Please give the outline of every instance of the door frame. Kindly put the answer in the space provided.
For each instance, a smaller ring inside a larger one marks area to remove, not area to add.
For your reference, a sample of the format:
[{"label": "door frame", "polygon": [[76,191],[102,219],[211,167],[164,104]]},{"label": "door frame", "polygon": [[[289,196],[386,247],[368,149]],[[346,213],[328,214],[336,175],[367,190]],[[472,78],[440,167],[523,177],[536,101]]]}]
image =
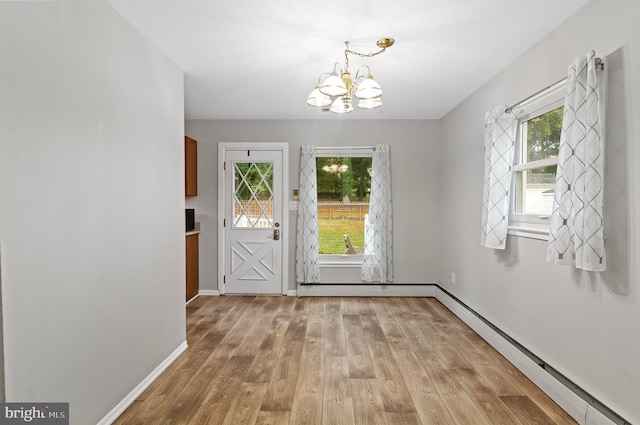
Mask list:
[{"label": "door frame", "polygon": [[281,273],[282,278],[281,287],[281,295],[288,295],[289,268],[289,210],[288,206],[289,194],[289,165],[288,142],[218,142],[218,218],[217,222],[218,234],[218,290],[221,295],[226,293],[224,281],[226,258],[226,229],[224,225],[226,201],[225,197],[226,181],[224,164],[227,151],[240,151],[244,150],[261,151],[280,151],[282,156],[282,202],[282,209],[281,232],[282,236]]}]

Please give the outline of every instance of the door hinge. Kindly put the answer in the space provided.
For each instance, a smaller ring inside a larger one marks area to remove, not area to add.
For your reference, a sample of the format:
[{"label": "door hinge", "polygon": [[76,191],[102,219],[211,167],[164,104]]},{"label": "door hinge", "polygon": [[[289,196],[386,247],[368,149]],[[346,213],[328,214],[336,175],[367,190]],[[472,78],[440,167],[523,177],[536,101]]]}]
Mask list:
[{"label": "door hinge", "polygon": [[226,161],[224,161],[223,164],[223,170],[226,170]]},{"label": "door hinge", "polygon": [[223,227],[226,227],[226,219],[227,218],[223,219]]},{"label": "door hinge", "polygon": [[223,278],[223,284],[226,284],[226,275],[224,275]]}]

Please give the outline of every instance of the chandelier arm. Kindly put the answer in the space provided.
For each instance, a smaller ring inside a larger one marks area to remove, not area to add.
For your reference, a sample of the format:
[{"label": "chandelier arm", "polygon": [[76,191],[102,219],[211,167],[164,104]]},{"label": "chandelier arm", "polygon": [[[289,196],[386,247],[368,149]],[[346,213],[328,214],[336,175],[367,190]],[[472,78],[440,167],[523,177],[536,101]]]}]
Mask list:
[{"label": "chandelier arm", "polygon": [[367,65],[361,65],[358,69],[356,73],[355,80],[356,84],[359,84],[358,81],[361,78],[366,78],[366,76],[360,75],[360,71],[364,68],[368,69],[367,70],[367,74],[371,74],[371,71],[369,66]]},{"label": "chandelier arm", "polygon": [[318,79],[318,83],[319,85],[322,81],[324,76],[328,76],[331,75],[331,74],[327,72],[322,72],[324,73],[321,73]]}]

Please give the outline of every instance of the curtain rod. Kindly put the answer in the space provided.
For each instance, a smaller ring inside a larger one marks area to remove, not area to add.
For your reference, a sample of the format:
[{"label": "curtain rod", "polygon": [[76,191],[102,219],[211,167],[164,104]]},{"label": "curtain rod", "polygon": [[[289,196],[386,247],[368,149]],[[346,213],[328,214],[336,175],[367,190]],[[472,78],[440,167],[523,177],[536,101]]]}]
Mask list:
[{"label": "curtain rod", "polygon": [[[517,102],[509,106],[505,109],[505,113],[509,113],[512,112],[513,108],[522,104],[532,99],[546,91],[556,86],[561,83],[562,83],[568,79],[568,77],[564,77],[556,82]],[[596,69],[603,70],[604,68],[604,64],[601,58],[595,58],[595,63]]]},{"label": "curtain rod", "polygon": [[315,150],[329,150],[333,151],[340,150],[352,150],[357,149],[374,150],[375,152],[375,146],[352,146],[350,147],[315,147]]}]

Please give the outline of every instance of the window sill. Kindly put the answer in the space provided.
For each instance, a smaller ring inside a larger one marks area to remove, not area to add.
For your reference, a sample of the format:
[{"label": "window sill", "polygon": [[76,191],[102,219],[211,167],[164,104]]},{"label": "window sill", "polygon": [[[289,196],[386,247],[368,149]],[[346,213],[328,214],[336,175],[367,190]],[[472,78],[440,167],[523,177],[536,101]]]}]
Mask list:
[{"label": "window sill", "polygon": [[525,223],[516,223],[508,226],[507,233],[509,235],[528,238],[548,241],[549,237],[549,225],[544,225]]},{"label": "window sill", "polygon": [[320,255],[319,262],[319,267],[322,268],[326,267],[339,268],[341,267],[346,268],[358,268],[362,266],[363,259],[363,255]]}]

